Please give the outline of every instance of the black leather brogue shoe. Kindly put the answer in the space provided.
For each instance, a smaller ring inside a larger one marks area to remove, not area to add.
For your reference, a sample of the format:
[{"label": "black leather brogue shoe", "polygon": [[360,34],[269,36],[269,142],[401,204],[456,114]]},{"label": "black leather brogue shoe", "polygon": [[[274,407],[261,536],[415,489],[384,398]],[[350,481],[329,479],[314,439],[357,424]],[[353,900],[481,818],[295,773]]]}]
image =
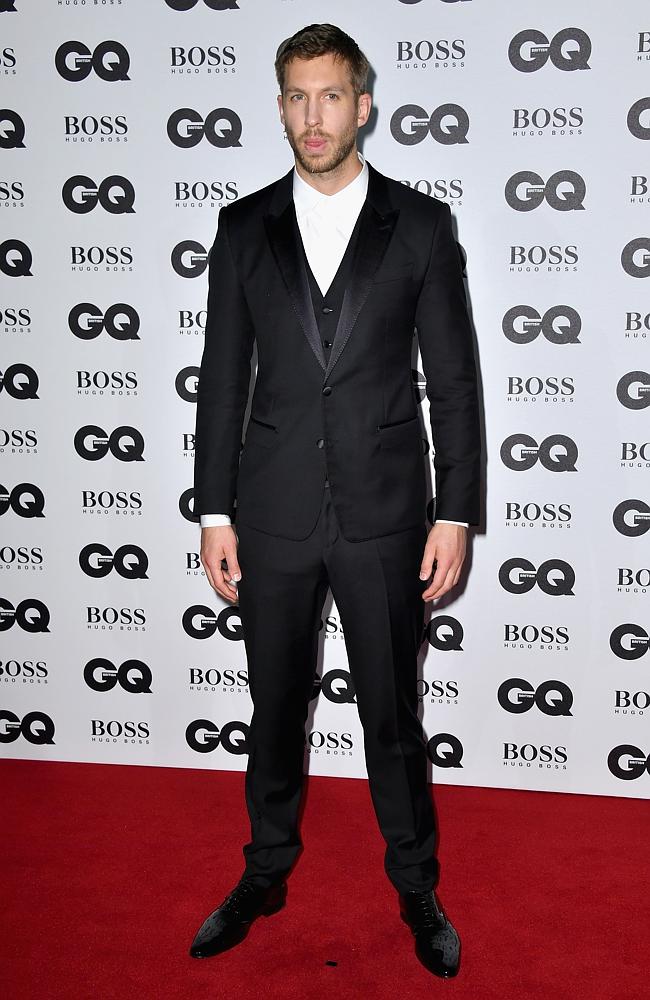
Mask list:
[{"label": "black leather brogue shoe", "polygon": [[252,880],[242,879],[219,906],[206,919],[198,930],[190,947],[189,953],[192,958],[206,958],[225,951],[239,943],[245,938],[253,920],[260,915],[271,915],[283,907],[286,899],[287,886],[285,882],[268,888],[258,886]]},{"label": "black leather brogue shoe", "polygon": [[400,894],[400,909],[402,918],[412,930],[415,940],[415,952],[421,963],[431,972],[443,978],[451,978],[457,974],[460,962],[460,941],[457,932],[440,907],[433,890],[427,892],[411,890]]}]

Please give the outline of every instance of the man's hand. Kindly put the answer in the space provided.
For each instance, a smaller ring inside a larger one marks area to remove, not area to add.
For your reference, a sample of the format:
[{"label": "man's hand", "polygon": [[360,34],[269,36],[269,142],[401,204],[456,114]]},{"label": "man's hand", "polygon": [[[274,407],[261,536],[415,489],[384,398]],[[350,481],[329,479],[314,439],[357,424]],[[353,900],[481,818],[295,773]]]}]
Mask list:
[{"label": "man's hand", "polygon": [[431,576],[434,560],[437,564],[433,578],[421,596],[426,601],[438,598],[448,591],[457,583],[465,556],[467,531],[464,526],[441,522],[433,525],[429,532],[421,565],[420,580],[426,580]]},{"label": "man's hand", "polygon": [[[201,560],[210,584],[224,599],[236,603],[238,596],[234,582],[240,581],[242,576],[237,557],[237,548],[238,540],[233,526],[229,525],[207,527],[201,528]],[[221,566],[224,559],[227,566],[227,571]]]}]

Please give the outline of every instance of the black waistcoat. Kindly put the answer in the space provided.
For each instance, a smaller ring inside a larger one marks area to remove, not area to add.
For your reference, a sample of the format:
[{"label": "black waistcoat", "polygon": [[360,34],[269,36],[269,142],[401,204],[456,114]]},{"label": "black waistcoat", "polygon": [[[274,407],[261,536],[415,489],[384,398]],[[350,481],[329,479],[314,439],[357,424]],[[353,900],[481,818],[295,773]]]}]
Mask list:
[{"label": "black waistcoat", "polygon": [[314,312],[322,343],[326,361],[329,362],[329,357],[342,306],[344,293],[350,281],[364,206],[360,211],[349,241],[337,271],[324,296],[313,274],[307,258],[297,222],[295,224],[297,241],[308,278]]}]

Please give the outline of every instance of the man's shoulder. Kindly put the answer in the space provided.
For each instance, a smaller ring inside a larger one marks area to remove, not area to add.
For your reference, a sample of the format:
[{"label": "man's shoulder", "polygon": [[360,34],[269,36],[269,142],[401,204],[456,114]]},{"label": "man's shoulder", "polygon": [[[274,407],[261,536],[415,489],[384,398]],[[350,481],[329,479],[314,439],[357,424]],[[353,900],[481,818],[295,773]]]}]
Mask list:
[{"label": "man's shoulder", "polygon": [[226,214],[229,227],[240,224],[252,219],[259,220],[268,210],[278,186],[287,183],[287,173],[281,177],[277,178],[265,186],[243,196],[223,207],[220,214]]}]

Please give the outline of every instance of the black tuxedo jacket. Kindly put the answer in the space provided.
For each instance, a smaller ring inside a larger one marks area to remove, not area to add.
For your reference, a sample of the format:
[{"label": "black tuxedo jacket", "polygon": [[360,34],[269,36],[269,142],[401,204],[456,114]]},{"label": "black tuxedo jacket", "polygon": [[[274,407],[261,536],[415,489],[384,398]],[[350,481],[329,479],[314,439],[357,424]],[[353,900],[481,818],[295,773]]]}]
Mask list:
[{"label": "black tuxedo jacket", "polygon": [[[480,440],[475,358],[458,248],[452,233],[450,207],[384,176],[369,164],[369,181],[352,268],[328,362],[321,342],[295,219],[291,170],[278,181],[221,209],[216,237],[209,256],[207,318],[197,397],[194,479],[194,514],[222,512],[261,531],[297,540],[307,537],[319,514],[326,475],[341,531],[353,542],[424,524],[427,498],[422,431],[411,366],[414,329],[418,337],[430,408],[438,517],[477,523],[479,518]],[[257,342],[258,366],[244,446],[240,444],[248,399],[253,343]]]}]

